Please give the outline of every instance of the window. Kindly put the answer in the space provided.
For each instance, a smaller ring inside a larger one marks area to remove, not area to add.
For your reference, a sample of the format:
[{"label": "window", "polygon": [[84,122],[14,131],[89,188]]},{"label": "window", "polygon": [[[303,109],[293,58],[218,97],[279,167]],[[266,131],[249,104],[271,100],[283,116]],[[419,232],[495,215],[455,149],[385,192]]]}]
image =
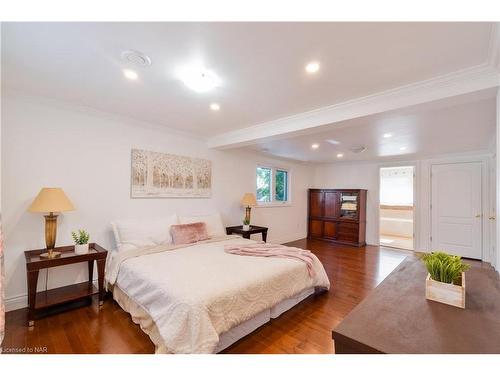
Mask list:
[{"label": "window", "polygon": [[275,186],[275,200],[280,202],[284,202],[288,201],[288,172],[284,170],[277,169],[276,171]]},{"label": "window", "polygon": [[272,171],[270,168],[258,167],[257,170],[257,185],[256,196],[258,202],[271,202],[271,181]]},{"label": "window", "polygon": [[281,203],[289,203],[289,172],[285,169],[280,168],[262,167],[258,166],[256,170],[256,196],[258,204]]}]

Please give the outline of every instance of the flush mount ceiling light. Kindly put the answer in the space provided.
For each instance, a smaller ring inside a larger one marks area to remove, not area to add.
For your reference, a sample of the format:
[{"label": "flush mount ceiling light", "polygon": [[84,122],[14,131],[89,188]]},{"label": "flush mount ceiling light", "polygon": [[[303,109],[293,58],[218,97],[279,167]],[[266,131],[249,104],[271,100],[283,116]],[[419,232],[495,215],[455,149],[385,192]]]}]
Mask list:
[{"label": "flush mount ceiling light", "polygon": [[386,133],[382,136],[385,138],[391,138],[392,137],[392,133]]},{"label": "flush mount ceiling light", "polygon": [[305,68],[306,72],[310,73],[311,74],[315,73],[319,71],[320,66],[318,62],[311,62],[307,64]]},{"label": "flush mount ceiling light", "polygon": [[341,158],[345,155],[342,153],[338,153],[337,156],[337,158]]},{"label": "flush mount ceiling light", "polygon": [[402,151],[404,151],[408,148],[405,146],[404,146],[400,147],[401,152]]},{"label": "flush mount ceiling light", "polygon": [[212,71],[203,67],[199,65],[197,66],[191,66],[180,69],[177,73],[177,77],[189,88],[196,92],[201,93],[209,91],[219,86],[220,86],[221,82],[218,76]]},{"label": "flush mount ceiling light", "polygon": [[325,141],[333,145],[337,145],[341,143],[340,142],[336,140],[332,139],[327,140]]},{"label": "flush mount ceiling light", "polygon": [[311,145],[311,148],[316,149],[320,148],[319,147],[319,144],[315,143]]},{"label": "flush mount ceiling light", "polygon": [[128,63],[130,63],[139,66],[150,66],[152,62],[149,56],[146,55],[141,52],[133,50],[126,50],[121,53],[121,58]]},{"label": "flush mount ceiling light", "polygon": [[210,109],[213,111],[219,111],[220,109],[220,105],[216,103],[212,103],[211,105],[210,103]]},{"label": "flush mount ceiling light", "polygon": [[135,71],[127,69],[125,69],[124,68],[123,73],[125,77],[126,78],[130,80],[137,80],[138,76],[138,75]]}]

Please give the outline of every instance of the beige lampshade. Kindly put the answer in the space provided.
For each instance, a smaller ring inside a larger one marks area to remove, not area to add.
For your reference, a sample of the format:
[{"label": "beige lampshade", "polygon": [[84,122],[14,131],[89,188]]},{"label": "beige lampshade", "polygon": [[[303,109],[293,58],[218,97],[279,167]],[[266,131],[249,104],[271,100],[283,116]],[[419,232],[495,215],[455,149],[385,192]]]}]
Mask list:
[{"label": "beige lampshade", "polygon": [[75,210],[74,206],[61,188],[42,188],[28,209],[29,212],[59,212]]},{"label": "beige lampshade", "polygon": [[241,205],[245,207],[250,206],[256,206],[256,204],[257,204],[255,195],[252,193],[245,193],[241,200]]}]

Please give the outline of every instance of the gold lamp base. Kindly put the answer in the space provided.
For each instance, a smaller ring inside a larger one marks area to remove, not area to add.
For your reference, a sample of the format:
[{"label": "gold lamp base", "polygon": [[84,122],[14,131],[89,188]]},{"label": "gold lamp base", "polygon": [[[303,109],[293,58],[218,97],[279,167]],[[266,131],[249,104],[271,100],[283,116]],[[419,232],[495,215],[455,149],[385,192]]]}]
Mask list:
[{"label": "gold lamp base", "polygon": [[42,258],[46,258],[50,259],[59,257],[61,256],[61,252],[53,251],[54,250],[49,250],[48,252],[40,254],[39,256]]},{"label": "gold lamp base", "polygon": [[56,235],[57,227],[57,215],[55,215],[51,211],[50,214],[45,216],[45,236],[47,252],[40,254],[40,257],[45,258],[50,258],[48,259],[59,257],[61,253],[53,250],[55,246]]},{"label": "gold lamp base", "polygon": [[251,217],[251,207],[249,206],[246,207],[245,217],[245,221],[249,223],[250,223]]}]

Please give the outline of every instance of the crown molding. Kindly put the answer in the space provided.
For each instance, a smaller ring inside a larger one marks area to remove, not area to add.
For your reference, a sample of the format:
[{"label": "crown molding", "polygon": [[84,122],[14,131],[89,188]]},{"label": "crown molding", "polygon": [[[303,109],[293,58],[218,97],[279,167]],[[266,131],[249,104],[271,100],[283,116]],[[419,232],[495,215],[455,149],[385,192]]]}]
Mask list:
[{"label": "crown molding", "polygon": [[206,142],[207,138],[194,133],[180,130],[156,123],[152,122],[148,122],[132,117],[102,110],[70,101],[67,101],[35,94],[7,86],[2,88],[2,101],[16,100],[34,104],[46,106],[62,110],[82,113],[87,115],[134,126],[163,132],[168,135],[177,136],[201,142]]},{"label": "crown molding", "polygon": [[500,85],[500,77],[489,61],[483,64],[426,80],[399,87],[329,106],[263,123],[211,137],[206,141],[209,148],[224,149],[245,146],[263,139],[276,139],[281,136],[311,132],[315,128],[347,120],[438,100],[495,87]]}]

